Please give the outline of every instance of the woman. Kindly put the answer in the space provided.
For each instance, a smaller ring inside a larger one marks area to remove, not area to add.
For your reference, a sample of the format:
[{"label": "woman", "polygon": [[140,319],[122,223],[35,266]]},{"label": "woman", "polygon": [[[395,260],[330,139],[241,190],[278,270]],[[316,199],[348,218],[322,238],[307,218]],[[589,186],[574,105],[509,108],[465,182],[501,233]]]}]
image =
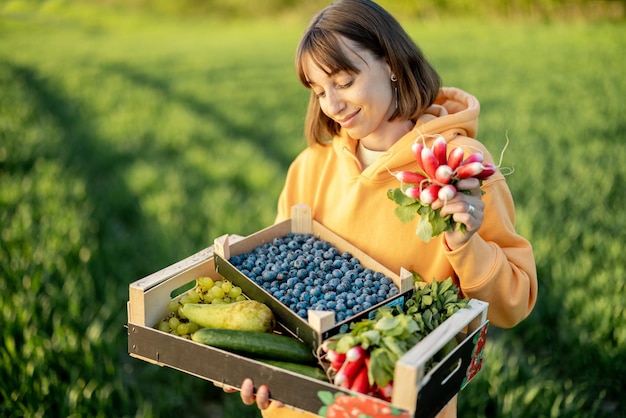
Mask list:
[{"label": "woman", "polygon": [[[312,20],[297,49],[296,66],[300,81],[312,91],[306,121],[306,133],[309,146],[292,162],[278,205],[277,222],[289,218],[291,206],[303,202],[311,207],[314,218],[393,271],[399,271],[401,267],[417,272],[426,280],[444,280],[451,276],[456,280],[465,296],[489,302],[488,316],[492,324],[499,327],[513,327],[529,314],[535,303],[537,292],[536,269],[531,244],[516,233],[514,226],[514,203],[504,178],[499,171],[481,185],[474,179],[463,181],[459,186],[467,191],[446,202],[437,201],[432,205],[465,226],[466,231],[445,232],[427,243],[415,235],[415,225],[402,224],[394,215],[395,203],[386,197],[387,190],[399,187],[391,172],[418,169],[410,147],[419,137],[430,144],[434,135],[445,136],[449,149],[458,145],[470,152],[481,151],[488,162],[493,162],[491,155],[476,138],[480,103],[473,96],[456,88],[442,88],[439,76],[396,20],[377,4],[367,0],[340,0],[324,9]],[[261,381],[255,397],[252,380],[246,379],[242,385],[241,396],[244,403],[259,405],[265,417],[305,416],[281,406],[279,402],[269,402],[269,390]],[[439,415],[456,417],[456,397]]]}]

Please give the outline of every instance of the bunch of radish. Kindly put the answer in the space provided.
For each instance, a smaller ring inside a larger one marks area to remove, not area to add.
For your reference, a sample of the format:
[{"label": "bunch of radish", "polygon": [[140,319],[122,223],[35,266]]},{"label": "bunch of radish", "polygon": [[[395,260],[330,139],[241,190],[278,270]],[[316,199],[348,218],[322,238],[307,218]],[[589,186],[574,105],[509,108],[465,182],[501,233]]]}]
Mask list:
[{"label": "bunch of radish", "polygon": [[[350,324],[350,330],[327,339],[320,345],[318,358],[327,366],[327,374],[332,382],[339,387],[378,398],[390,402],[392,396],[396,363],[403,355],[442,323],[461,309],[467,307],[468,299],[460,297],[460,290],[451,277],[441,282],[433,281],[427,284],[420,276],[413,272],[415,287],[415,292],[403,306],[377,308],[373,318],[369,317]],[[424,371],[428,372],[434,364],[435,355]],[[454,338],[451,342],[457,345]]]},{"label": "bunch of radish", "polygon": [[439,215],[439,210],[432,210],[430,205],[438,199],[445,202],[455,197],[458,192],[457,186],[458,182],[464,179],[475,178],[481,181],[485,180],[495,173],[498,167],[494,164],[485,162],[483,154],[478,151],[465,156],[465,150],[461,147],[454,147],[448,153],[448,145],[444,137],[437,134],[430,148],[418,139],[412,146],[412,152],[420,169],[416,171],[401,171],[393,174],[401,184],[399,188],[388,191],[388,197],[399,205],[395,214],[404,222],[411,221],[416,214],[420,214],[420,221],[417,231],[418,236],[427,242],[433,237],[445,231],[450,231],[459,227],[463,228],[463,224],[456,225],[449,216],[442,219]]}]

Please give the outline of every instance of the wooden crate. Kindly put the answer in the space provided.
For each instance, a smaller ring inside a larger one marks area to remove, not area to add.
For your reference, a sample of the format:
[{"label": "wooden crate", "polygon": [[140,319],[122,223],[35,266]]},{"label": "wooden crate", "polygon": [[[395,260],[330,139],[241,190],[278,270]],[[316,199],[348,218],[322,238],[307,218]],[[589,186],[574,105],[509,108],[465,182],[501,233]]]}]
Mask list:
[{"label": "wooden crate", "polygon": [[[159,331],[154,327],[161,318],[167,314],[167,305],[175,291],[183,286],[192,283],[200,276],[221,277],[215,270],[214,259],[215,248],[211,246],[187,258],[131,284],[129,289],[128,314],[128,352],[132,357],[161,366],[169,367],[212,382],[218,386],[227,385],[239,389],[244,378],[252,378],[257,385],[267,384],[271,391],[270,398],[282,401],[289,408],[312,412],[324,416],[329,410],[347,405],[369,409],[395,409],[403,417],[433,417],[469,382],[481,366],[485,334],[488,326],[487,315],[488,304],[477,300],[471,300],[468,307],[457,312],[397,361],[394,380],[394,390],[391,403],[343,389],[332,384],[295,373],[242,356],[194,342],[190,340]],[[433,369],[426,373],[425,368],[429,360],[452,339],[456,339],[460,344]],[[242,237],[230,236],[232,241],[242,240]]]}]

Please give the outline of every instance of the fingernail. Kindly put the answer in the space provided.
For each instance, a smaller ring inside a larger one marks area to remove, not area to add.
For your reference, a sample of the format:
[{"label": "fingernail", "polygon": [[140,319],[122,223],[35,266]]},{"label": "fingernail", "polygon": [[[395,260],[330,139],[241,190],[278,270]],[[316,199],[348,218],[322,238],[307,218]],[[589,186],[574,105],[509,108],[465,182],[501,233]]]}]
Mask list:
[{"label": "fingernail", "polygon": [[242,390],[249,390],[253,389],[253,383],[251,379],[247,378],[242,382]]}]

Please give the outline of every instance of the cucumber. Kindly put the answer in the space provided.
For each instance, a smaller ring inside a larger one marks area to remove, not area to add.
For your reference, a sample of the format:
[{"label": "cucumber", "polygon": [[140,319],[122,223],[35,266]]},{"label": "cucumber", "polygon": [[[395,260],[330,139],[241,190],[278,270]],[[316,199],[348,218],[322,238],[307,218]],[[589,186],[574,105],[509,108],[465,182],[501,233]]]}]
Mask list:
[{"label": "cucumber", "polygon": [[191,335],[193,341],[219,348],[229,351],[239,353],[249,357],[274,360],[289,361],[296,363],[307,364],[316,362],[316,358],[311,348],[295,338],[277,334],[254,331],[249,331],[225,329],[202,328]]},{"label": "cucumber", "polygon": [[315,379],[328,382],[328,378],[325,372],[319,367],[285,361],[262,359],[255,359],[258,361],[283,369],[297,373]]}]

